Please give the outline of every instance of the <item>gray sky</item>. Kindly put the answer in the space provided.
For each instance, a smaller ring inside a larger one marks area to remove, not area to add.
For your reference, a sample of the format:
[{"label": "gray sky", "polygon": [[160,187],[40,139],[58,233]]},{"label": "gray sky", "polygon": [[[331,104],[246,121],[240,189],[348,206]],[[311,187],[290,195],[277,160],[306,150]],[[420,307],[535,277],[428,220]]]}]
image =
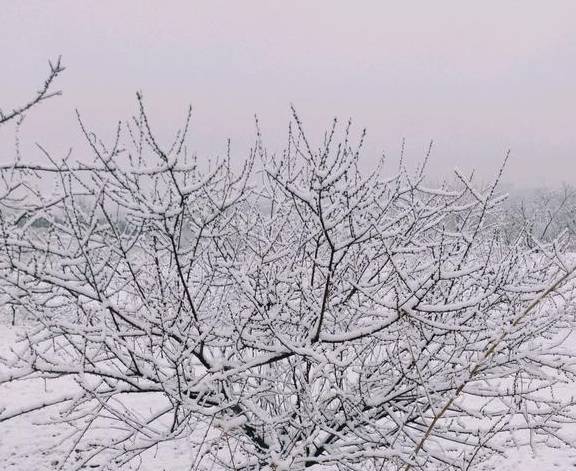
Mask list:
[{"label": "gray sky", "polygon": [[[254,140],[254,113],[259,116],[268,147],[279,150],[285,141],[290,102],[296,106],[313,139],[321,140],[323,129],[335,115],[344,120],[351,116],[357,126],[369,129],[364,161],[368,166],[382,151],[397,156],[403,136],[407,139],[408,158],[414,162],[423,157],[429,139],[435,140],[431,172],[436,178],[454,169],[480,169],[485,176],[494,174],[508,147],[513,149],[505,180],[520,185],[576,183],[576,1],[425,1],[416,2],[308,0],[276,1],[156,1],[0,0],[0,102],[5,109],[29,97],[42,81],[47,69],[46,60],[62,54],[67,69],[59,84],[65,95],[49,102],[28,117],[22,135],[26,159],[39,159],[32,143],[39,140],[57,155],[73,144],[78,160],[88,150],[81,144],[73,110],[78,107],[88,125],[107,136],[117,120],[127,118],[136,110],[134,92],[142,89],[157,128],[163,136],[178,127],[188,102],[194,106],[191,145],[201,156],[221,153],[229,136],[236,156],[242,157]],[[3,150],[12,138],[9,129],[0,131]],[[0,156],[3,161],[13,155],[8,150]]]}]

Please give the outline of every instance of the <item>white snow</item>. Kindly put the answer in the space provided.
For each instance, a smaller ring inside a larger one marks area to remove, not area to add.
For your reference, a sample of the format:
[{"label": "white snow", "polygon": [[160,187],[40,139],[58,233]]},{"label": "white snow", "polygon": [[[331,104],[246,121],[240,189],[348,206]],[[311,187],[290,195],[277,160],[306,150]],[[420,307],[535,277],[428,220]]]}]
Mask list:
[{"label": "white snow", "polygon": [[[57,470],[61,464],[62,457],[69,444],[60,442],[66,437],[67,425],[49,423],[51,416],[55,418],[58,405],[48,409],[38,410],[0,423],[0,471],[34,471]],[[0,415],[3,409],[7,411],[16,411],[28,403],[48,402],[60,396],[70,394],[79,387],[69,379],[63,380],[46,381],[36,380],[0,385]],[[137,460],[130,465],[118,468],[122,470],[161,471],[188,471],[194,459],[183,441],[171,441],[142,455],[141,463]],[[13,327],[8,324],[8,316],[0,316],[0,355],[4,355],[16,344],[17,336],[23,329],[19,326]],[[154,405],[153,395],[142,399],[141,409],[151,409]],[[81,462],[82,456],[74,452],[68,465]],[[85,469],[94,469],[87,465]]]},{"label": "white snow", "polygon": [[[0,471],[38,471],[59,469],[66,444],[60,444],[66,435],[66,425],[56,425],[48,423],[51,415],[56,413],[57,405],[50,409],[35,411],[0,423]],[[523,447],[509,452],[506,458],[501,457],[479,466],[477,470],[496,469],[500,471],[544,471],[576,469],[576,450],[566,448],[554,449],[539,447],[533,450],[528,447]],[[4,409],[12,411],[22,408],[24,404],[41,401],[48,402],[59,396],[72,393],[77,387],[70,379],[46,382],[37,380],[0,385],[0,411]],[[138,469],[142,471],[188,471],[195,460],[185,440],[168,442],[142,455],[142,460],[117,469],[128,471]],[[0,355],[6,354],[16,343],[17,337],[24,329],[20,326],[9,326],[7,315],[0,319]],[[576,439],[576,424],[565,426],[564,435]],[[142,399],[142,409],[148,409],[154,406],[154,396]],[[576,384],[567,386],[561,394],[576,395]],[[239,425],[241,418],[226,425],[232,427]],[[74,452],[72,460],[81,461],[82,457]],[[89,464],[86,469],[91,469]]]}]

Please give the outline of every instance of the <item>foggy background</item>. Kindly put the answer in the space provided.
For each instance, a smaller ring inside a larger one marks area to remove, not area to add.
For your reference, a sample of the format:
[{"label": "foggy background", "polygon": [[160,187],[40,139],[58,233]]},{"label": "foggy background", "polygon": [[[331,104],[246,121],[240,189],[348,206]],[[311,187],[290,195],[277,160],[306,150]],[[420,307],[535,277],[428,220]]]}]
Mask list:
[{"label": "foggy background", "polygon": [[[440,1],[436,2],[340,1],[154,1],[18,1],[0,0],[0,104],[6,110],[31,98],[48,73],[47,60],[62,55],[66,70],[56,84],[65,94],[45,103],[28,115],[21,132],[23,159],[41,161],[33,142],[40,142],[56,156],[63,156],[71,145],[74,159],[85,160],[89,154],[73,114],[77,107],[89,127],[104,137],[110,137],[117,121],[136,113],[135,91],[142,90],[154,127],[165,140],[181,125],[188,103],[193,105],[190,148],[201,156],[214,156],[225,152],[227,138],[231,138],[234,157],[244,159],[255,138],[254,114],[258,114],[267,148],[278,151],[285,143],[291,103],[297,108],[312,142],[319,142],[332,117],[353,118],[358,133],[365,126],[369,132],[363,159],[367,168],[383,153],[396,158],[405,137],[409,162],[421,160],[431,139],[435,141],[429,174],[436,178],[450,173],[453,168],[476,169],[485,179],[495,175],[508,147],[513,152],[503,180],[520,187],[575,182],[576,136],[576,4],[573,0],[484,2]],[[13,126],[0,129],[0,162],[14,159]]]}]

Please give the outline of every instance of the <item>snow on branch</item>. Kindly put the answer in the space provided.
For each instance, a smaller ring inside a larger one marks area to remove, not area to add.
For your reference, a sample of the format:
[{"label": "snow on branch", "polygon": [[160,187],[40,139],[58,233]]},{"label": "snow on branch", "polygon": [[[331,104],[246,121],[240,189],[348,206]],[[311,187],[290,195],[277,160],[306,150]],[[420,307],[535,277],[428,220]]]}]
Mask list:
[{"label": "snow on branch", "polygon": [[[336,121],[319,147],[306,137],[302,121],[294,114],[286,150],[279,157],[266,154],[261,141],[242,167],[234,167],[229,154],[210,162],[188,155],[184,143],[190,117],[166,149],[157,142],[140,94],[137,117],[119,125],[112,143],[103,143],[79,120],[94,160],[76,164],[47,156],[48,162],[33,166],[20,162],[0,167],[0,175],[16,175],[25,197],[17,198],[9,187],[0,209],[0,286],[8,301],[32,317],[35,328],[4,363],[3,381],[73,378],[77,389],[69,394],[2,412],[1,421],[46,407],[61,408],[59,419],[72,425],[67,456],[77,449],[83,460],[65,463],[71,470],[88,464],[121,466],[164,441],[186,437],[199,463],[211,462],[221,469],[269,470],[340,469],[468,469],[520,441],[536,438],[555,446],[562,423],[576,420],[573,399],[557,397],[553,392],[558,382],[574,380],[575,361],[563,348],[566,329],[573,328],[573,271],[558,246],[542,244],[538,251],[519,240],[510,244],[496,223],[502,201],[495,184],[482,191],[460,173],[452,188],[429,188],[421,173],[412,179],[405,170],[389,178],[380,167],[369,174],[359,170],[363,134],[354,145],[349,125],[340,136]],[[30,182],[56,174],[60,183],[48,192]],[[155,410],[140,411],[134,398],[154,397]],[[107,424],[109,435],[90,434],[97,425]]]}]

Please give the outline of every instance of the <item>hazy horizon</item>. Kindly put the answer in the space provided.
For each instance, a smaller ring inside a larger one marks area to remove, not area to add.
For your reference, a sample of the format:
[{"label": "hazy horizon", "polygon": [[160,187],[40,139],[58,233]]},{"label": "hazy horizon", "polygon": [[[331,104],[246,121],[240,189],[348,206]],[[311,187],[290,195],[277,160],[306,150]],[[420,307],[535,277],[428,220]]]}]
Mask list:
[{"label": "hazy horizon", "polygon": [[[42,105],[27,117],[20,137],[25,160],[41,158],[33,142],[41,142],[58,157],[74,146],[73,159],[83,159],[86,152],[73,111],[78,108],[89,127],[108,137],[119,119],[126,119],[136,111],[135,91],[142,90],[158,134],[169,137],[181,124],[188,104],[194,106],[190,147],[200,155],[222,154],[230,137],[234,154],[241,159],[255,140],[253,115],[258,114],[266,145],[274,152],[284,145],[291,104],[296,107],[313,141],[319,142],[332,117],[354,120],[356,135],[366,126],[368,135],[363,158],[366,166],[376,162],[382,152],[395,159],[405,137],[407,160],[415,163],[423,158],[430,140],[435,140],[429,173],[433,179],[448,175],[454,167],[468,171],[474,168],[485,179],[495,174],[509,147],[512,153],[503,181],[520,187],[574,183],[576,148],[576,92],[573,85],[576,71],[576,3],[562,0],[550,5],[534,1],[465,3],[453,1],[399,5],[389,2],[364,2],[361,7],[340,1],[292,2],[288,4],[247,1],[240,3],[218,2],[115,2],[5,2],[0,13],[0,43],[3,53],[0,103],[7,109],[31,97],[47,74],[47,60],[61,56],[67,69],[57,84],[65,94]],[[1,161],[13,159],[12,128],[1,130]]]}]

